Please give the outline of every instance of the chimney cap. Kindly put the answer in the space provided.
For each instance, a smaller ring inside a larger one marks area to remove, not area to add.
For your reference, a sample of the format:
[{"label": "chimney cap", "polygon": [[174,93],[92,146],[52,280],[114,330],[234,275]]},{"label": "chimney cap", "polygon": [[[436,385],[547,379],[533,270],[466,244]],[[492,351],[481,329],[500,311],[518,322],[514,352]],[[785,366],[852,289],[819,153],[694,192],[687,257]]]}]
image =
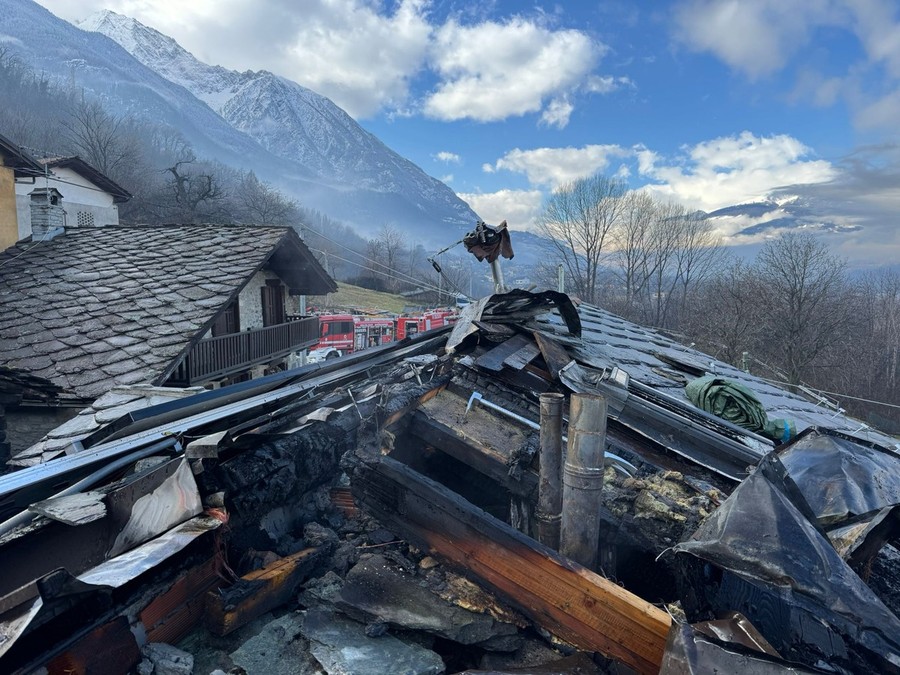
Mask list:
[{"label": "chimney cap", "polygon": [[45,187],[43,188],[36,188],[28,194],[32,197],[46,195],[55,196],[61,199],[63,196],[56,187]]}]

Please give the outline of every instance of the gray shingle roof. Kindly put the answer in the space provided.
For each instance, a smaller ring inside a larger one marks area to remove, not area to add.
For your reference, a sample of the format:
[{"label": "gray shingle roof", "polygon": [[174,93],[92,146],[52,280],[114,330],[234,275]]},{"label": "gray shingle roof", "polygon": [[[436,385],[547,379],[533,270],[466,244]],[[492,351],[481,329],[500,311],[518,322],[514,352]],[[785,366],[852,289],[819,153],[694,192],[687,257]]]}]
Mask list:
[{"label": "gray shingle roof", "polygon": [[334,285],[293,230],[279,227],[237,226],[113,226],[71,229],[50,241],[21,243],[0,254],[0,362],[48,379],[82,397],[94,398],[114,386],[154,381],[194,338],[198,338],[216,316],[265,262],[279,258],[279,274],[290,273],[283,260],[294,257],[298,273],[287,282],[295,289],[304,279],[310,293],[327,292]]},{"label": "gray shingle roof", "polygon": [[[630,322],[595,306],[581,304],[578,308],[583,333],[580,339],[570,337],[561,318],[556,314],[545,314],[537,320],[539,328],[567,345],[570,352],[580,363],[602,370],[617,367],[625,371],[632,379],[675,398],[692,407],[684,392],[684,385],[694,377],[690,372],[694,368],[738,382],[752,390],[764,407],[769,418],[784,418],[795,421],[798,431],[813,426],[833,429],[889,447],[899,447],[895,440],[850,417],[813,402],[780,386],[727,364],[697,350],[680,344],[659,332]],[[680,362],[688,367],[682,369],[672,364]]]}]

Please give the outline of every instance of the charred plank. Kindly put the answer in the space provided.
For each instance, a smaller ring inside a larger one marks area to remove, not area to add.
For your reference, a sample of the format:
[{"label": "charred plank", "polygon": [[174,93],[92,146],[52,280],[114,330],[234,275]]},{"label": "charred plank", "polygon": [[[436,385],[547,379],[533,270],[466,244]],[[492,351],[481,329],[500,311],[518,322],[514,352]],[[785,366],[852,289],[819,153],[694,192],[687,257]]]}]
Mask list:
[{"label": "charred plank", "polygon": [[462,570],[507,600],[523,613],[561,638],[581,649],[601,652],[624,663],[640,672],[658,672],[670,623],[666,613],[609,581],[581,567],[482,511],[445,488],[388,457],[360,462],[354,472],[352,484],[356,499],[370,509],[378,519],[417,545]]},{"label": "charred plank", "polygon": [[280,559],[262,569],[251,572],[244,576],[232,587],[218,592],[212,591],[207,594],[207,624],[211,631],[218,635],[225,635],[237,629],[270,610],[288,601],[313,568],[321,556],[322,548],[308,548]]}]

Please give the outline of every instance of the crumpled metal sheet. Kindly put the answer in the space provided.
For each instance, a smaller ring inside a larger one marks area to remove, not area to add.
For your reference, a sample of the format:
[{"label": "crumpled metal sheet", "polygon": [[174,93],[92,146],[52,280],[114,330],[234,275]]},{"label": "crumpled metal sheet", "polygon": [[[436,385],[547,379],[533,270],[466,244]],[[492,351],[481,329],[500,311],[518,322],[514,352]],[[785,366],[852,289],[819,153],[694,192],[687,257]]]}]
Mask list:
[{"label": "crumpled metal sheet", "polygon": [[131,508],[130,516],[118,534],[107,556],[113,557],[166,531],[177,524],[202,513],[202,504],[196,483],[187,460],[181,458],[175,471],[164,480],[154,489],[136,500]]},{"label": "crumpled metal sheet", "polygon": [[202,535],[216,529],[222,524],[221,520],[208,516],[199,516],[186,521],[157,537],[121,555],[106,561],[82,574],[77,578],[86,583],[117,588],[156,566],[183,549]]},{"label": "crumpled metal sheet", "polygon": [[[7,653],[26,632],[37,629],[57,611],[60,604],[93,594],[108,594],[111,590],[122,586],[157,566],[186,547],[200,536],[217,528],[222,524],[221,520],[208,516],[200,516],[184,522],[165,533],[115,558],[106,561],[75,578],[63,569],[56,570],[37,581],[39,595],[0,617],[0,659]],[[0,661],[0,671],[4,662]]]},{"label": "crumpled metal sheet", "polygon": [[731,644],[716,640],[698,631],[695,627],[685,623],[673,623],[668,637],[659,675],[707,675],[711,673],[739,673],[743,675],[780,675],[818,673],[824,672],[788,663],[759,652],[750,651]]},{"label": "crumpled metal sheet", "polygon": [[858,672],[860,668],[876,672],[900,672],[900,621],[834,550],[826,536],[792,503],[781,486],[776,486],[761,468],[747,478],[689,540],[674,546],[682,603],[690,621],[699,621],[729,610],[743,613],[783,657],[812,666],[821,660],[845,672]]},{"label": "crumpled metal sheet", "polygon": [[809,428],[792,443],[779,450],[776,454],[820,523],[825,526],[859,516],[876,512],[900,502],[900,456],[883,447],[827,429]]},{"label": "crumpled metal sheet", "polygon": [[[451,354],[470,335],[478,331],[478,327],[473,323],[480,320],[490,323],[503,323],[528,326],[539,315],[555,309],[563,321],[570,335],[580,337],[582,328],[579,314],[570,298],[565,294],[550,290],[537,293],[532,293],[519,289],[515,289],[506,293],[488,296],[464,307],[445,346],[446,353]],[[535,323],[531,328],[537,329],[539,326]]]}]

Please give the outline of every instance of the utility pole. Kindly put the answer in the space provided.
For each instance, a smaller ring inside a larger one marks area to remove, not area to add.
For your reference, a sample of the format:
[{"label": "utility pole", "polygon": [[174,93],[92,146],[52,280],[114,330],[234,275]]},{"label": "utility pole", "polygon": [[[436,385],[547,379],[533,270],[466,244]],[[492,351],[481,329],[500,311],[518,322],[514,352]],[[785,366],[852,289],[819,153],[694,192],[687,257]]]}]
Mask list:
[{"label": "utility pole", "polygon": [[500,294],[505,292],[505,288],[503,275],[499,259],[497,259],[490,263],[494,284],[495,293]]}]

